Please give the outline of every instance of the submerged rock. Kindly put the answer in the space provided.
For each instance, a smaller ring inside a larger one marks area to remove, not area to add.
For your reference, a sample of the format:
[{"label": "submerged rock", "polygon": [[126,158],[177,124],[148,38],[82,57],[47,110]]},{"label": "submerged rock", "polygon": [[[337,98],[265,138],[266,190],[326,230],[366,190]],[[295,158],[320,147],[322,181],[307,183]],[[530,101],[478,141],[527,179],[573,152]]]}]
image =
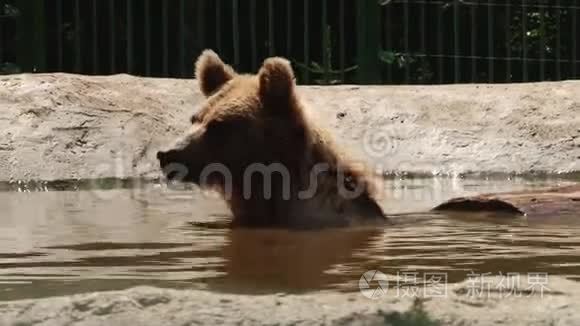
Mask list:
[{"label": "submerged rock", "polygon": [[572,185],[572,186],[526,191],[486,194],[474,196],[454,198],[435,207],[433,211],[464,212],[489,212],[504,213],[516,215],[521,215],[531,218],[540,218],[544,219],[552,217],[560,217],[568,215],[580,216],[580,185]]}]

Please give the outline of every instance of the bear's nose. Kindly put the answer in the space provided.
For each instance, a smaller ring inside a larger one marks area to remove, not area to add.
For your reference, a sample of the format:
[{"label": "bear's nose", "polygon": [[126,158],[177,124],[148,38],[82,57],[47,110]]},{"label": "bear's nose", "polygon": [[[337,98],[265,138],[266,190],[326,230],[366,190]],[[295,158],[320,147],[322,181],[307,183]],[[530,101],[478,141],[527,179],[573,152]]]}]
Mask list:
[{"label": "bear's nose", "polygon": [[162,151],[158,151],[156,155],[156,156],[159,161],[163,161],[166,158],[167,154],[167,153]]}]

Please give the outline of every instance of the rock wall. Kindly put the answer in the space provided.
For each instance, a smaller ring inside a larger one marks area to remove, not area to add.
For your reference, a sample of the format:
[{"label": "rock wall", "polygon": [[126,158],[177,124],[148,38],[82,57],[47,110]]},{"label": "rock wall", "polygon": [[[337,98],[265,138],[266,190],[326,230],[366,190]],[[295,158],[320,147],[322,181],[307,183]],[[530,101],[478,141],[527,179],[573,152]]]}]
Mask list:
[{"label": "rock wall", "polygon": [[[399,294],[396,289],[389,288],[384,296],[379,295],[374,299],[368,299],[358,292],[346,294],[324,292],[314,294],[292,295],[277,294],[263,295],[244,295],[224,294],[193,290],[169,290],[147,287],[138,287],[122,291],[81,294],[72,296],[10,302],[0,302],[0,324],[7,325],[196,325],[403,325],[577,325],[580,318],[580,295],[578,282],[557,278],[550,278],[539,284],[527,282],[525,278],[511,286],[503,279],[475,279],[437,289],[433,292],[419,290],[417,296],[423,303],[419,307],[413,297]],[[500,291],[477,284],[502,284],[507,287]]]},{"label": "rock wall", "polygon": [[[338,139],[375,168],[388,173],[454,174],[471,172],[480,173],[518,173],[535,172],[558,173],[580,171],[580,81],[547,83],[490,85],[412,86],[366,86],[300,87],[301,96],[307,102],[309,111],[334,132]],[[178,135],[188,126],[189,117],[203,99],[194,80],[140,78],[126,75],[106,76],[59,74],[25,74],[0,77],[0,181],[17,180],[50,180],[111,177],[154,177],[159,175],[155,154],[158,149]]]}]

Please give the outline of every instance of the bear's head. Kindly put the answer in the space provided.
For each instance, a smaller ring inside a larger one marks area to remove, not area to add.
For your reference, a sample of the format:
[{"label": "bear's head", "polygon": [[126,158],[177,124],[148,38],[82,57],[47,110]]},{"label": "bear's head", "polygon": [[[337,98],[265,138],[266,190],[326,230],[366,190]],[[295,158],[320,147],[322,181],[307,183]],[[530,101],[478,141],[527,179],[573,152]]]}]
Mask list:
[{"label": "bear's head", "polygon": [[282,58],[270,58],[265,60],[257,75],[238,74],[212,51],[206,49],[197,60],[195,69],[200,89],[206,98],[201,107],[191,116],[191,125],[186,132],[169,150],[158,152],[157,157],[164,172],[168,179],[191,182],[220,191],[227,201],[237,223],[248,225],[312,225],[316,223],[323,225],[345,225],[355,217],[361,220],[385,220],[382,211],[373,198],[371,182],[366,174],[354,168],[346,156],[339,153],[323,130],[316,127],[308,117],[297,95],[294,75],[290,63]]},{"label": "bear's head", "polygon": [[217,54],[210,50],[204,50],[194,66],[200,89],[206,100],[192,117],[189,129],[169,150],[158,152],[157,157],[167,177],[204,185],[220,185],[224,180],[224,171],[235,180],[242,178],[245,169],[252,164],[262,164],[283,163],[287,169],[294,169],[298,160],[304,151],[306,126],[299,101],[296,99],[294,75],[289,62],[282,58],[270,58],[265,60],[257,75],[238,74],[228,65],[224,64]]}]

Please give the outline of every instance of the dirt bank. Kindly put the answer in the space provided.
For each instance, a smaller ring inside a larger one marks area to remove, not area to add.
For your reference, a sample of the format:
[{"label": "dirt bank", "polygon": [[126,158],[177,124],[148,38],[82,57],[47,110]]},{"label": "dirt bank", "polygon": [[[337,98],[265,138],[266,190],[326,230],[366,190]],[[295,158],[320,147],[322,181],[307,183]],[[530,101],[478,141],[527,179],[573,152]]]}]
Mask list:
[{"label": "dirt bank", "polygon": [[[360,293],[345,294],[325,293],[298,295],[265,295],[251,296],[220,294],[194,290],[180,291],[141,287],[118,292],[93,293],[74,296],[12,302],[0,302],[0,324],[5,325],[176,325],[259,325],[413,325],[426,326],[439,325],[577,325],[580,318],[580,287],[578,283],[559,278],[552,278],[537,282],[522,275],[518,282],[506,282],[506,278],[477,278],[433,292],[416,291],[421,295],[428,294],[419,306],[411,296],[406,296],[392,288],[387,288],[386,295],[375,300],[368,299]],[[501,292],[500,283],[505,286]]]},{"label": "dirt bank", "polygon": [[[382,171],[450,174],[473,172],[524,173],[529,171],[554,173],[580,171],[580,82],[566,82],[508,85],[491,85],[370,87],[348,86],[326,87],[301,87],[300,92],[315,115],[335,133],[339,140]],[[63,74],[24,74],[0,77],[0,181],[15,180],[51,180],[79,178],[156,176],[158,171],[154,155],[158,149],[179,134],[188,125],[188,119],[202,99],[194,80],[155,79],[127,76],[93,77]]]}]

